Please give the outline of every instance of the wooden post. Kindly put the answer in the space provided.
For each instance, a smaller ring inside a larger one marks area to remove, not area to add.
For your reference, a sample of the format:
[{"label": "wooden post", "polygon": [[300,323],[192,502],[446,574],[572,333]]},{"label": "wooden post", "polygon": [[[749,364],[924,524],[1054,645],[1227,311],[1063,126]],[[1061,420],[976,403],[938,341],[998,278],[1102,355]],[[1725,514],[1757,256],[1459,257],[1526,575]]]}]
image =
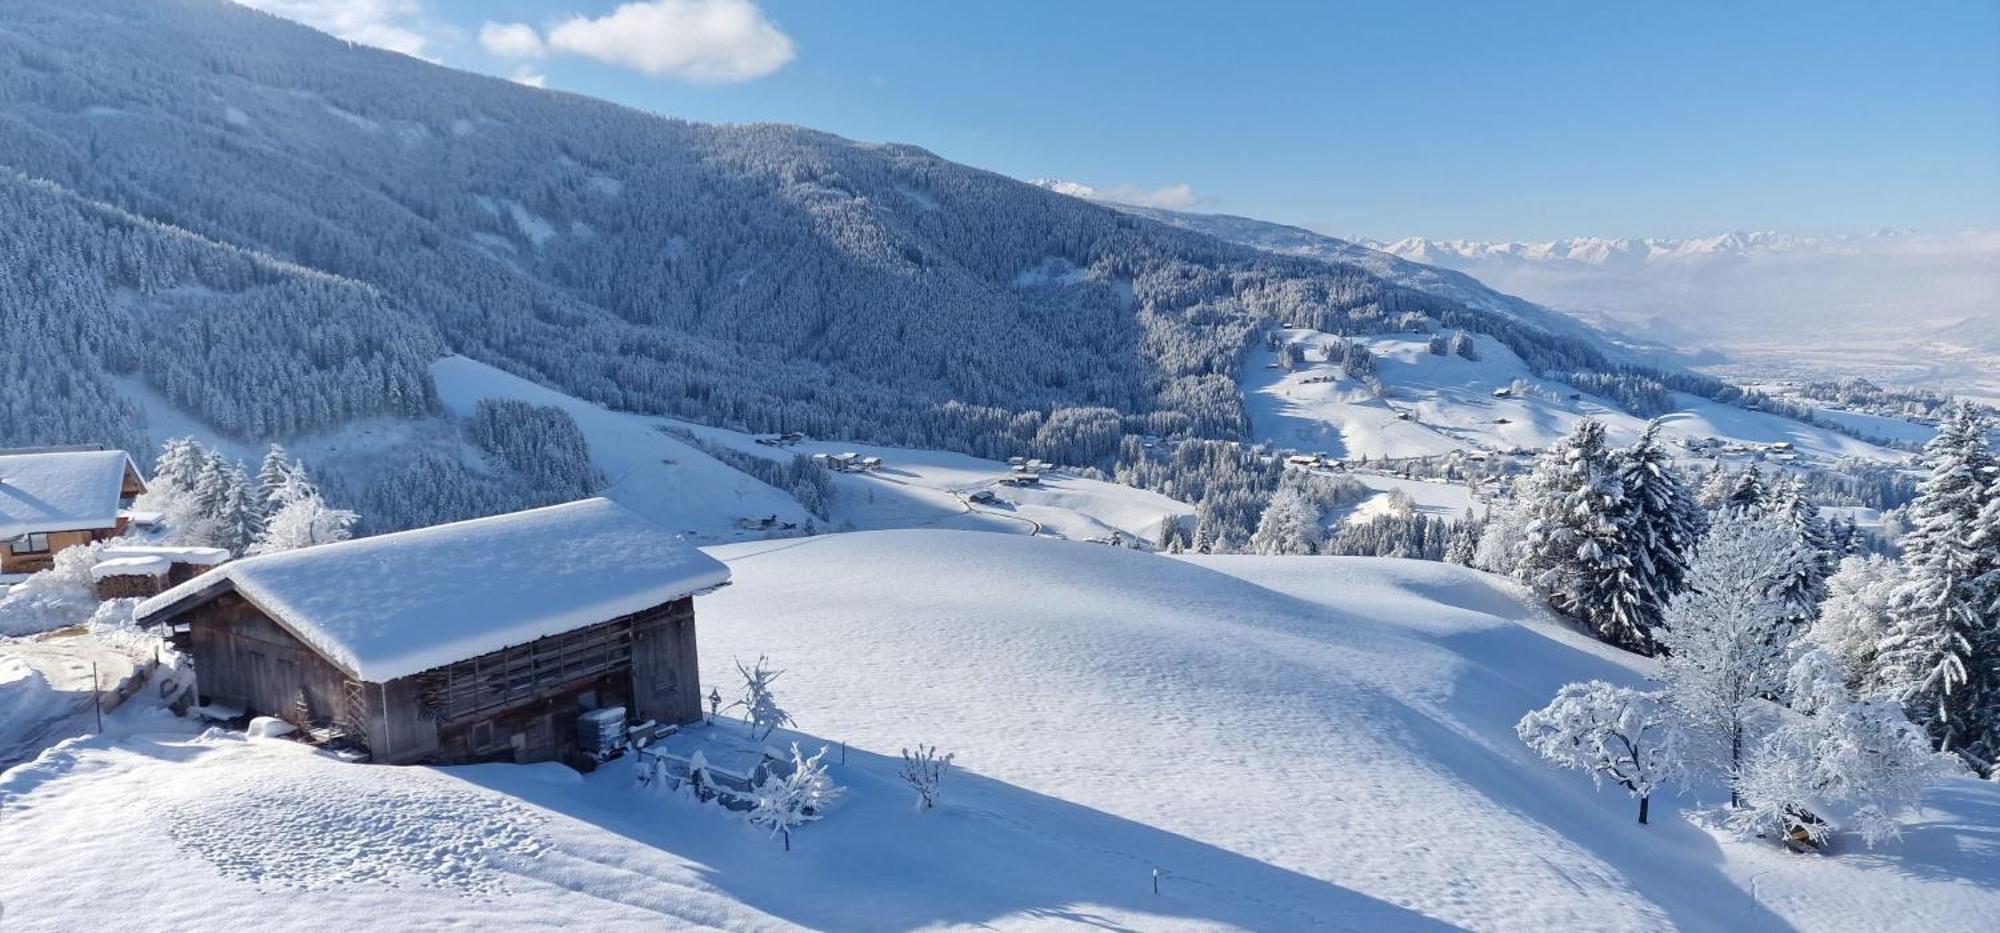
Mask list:
[{"label": "wooden post", "polygon": [[96,732],[101,735],[103,731],[101,694],[100,696],[97,664],[93,661],[91,665],[93,685],[92,693],[93,697],[93,704],[96,715]]}]

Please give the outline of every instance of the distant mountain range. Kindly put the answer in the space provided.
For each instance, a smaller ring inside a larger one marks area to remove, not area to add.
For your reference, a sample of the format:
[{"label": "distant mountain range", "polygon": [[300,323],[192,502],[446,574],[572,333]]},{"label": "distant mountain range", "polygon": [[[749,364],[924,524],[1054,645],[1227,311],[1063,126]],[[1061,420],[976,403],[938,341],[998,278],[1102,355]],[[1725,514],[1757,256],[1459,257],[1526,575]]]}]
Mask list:
[{"label": "distant mountain range", "polygon": [[1806,237],[1774,231],[1732,232],[1712,236],[1680,239],[1579,237],[1540,242],[1453,240],[1412,237],[1386,242],[1363,239],[1362,244],[1412,261],[1466,270],[1498,261],[1554,265],[1571,264],[1594,267],[1639,265],[1657,262],[1705,262],[1805,252],[1844,254],[1881,252],[1911,245],[1924,239],[1912,231],[1886,230],[1860,237]]}]

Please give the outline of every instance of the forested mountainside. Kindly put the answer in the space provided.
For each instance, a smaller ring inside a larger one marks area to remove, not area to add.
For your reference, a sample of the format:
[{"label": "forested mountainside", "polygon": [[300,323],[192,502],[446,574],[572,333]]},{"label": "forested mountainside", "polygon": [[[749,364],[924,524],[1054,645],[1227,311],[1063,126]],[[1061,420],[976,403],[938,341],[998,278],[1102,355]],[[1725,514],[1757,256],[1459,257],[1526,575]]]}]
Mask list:
[{"label": "forested mountainside", "polygon": [[[41,365],[92,387],[40,397],[116,407],[94,373],[136,373],[226,431],[254,439],[324,426],[351,414],[418,407],[430,389],[411,382],[413,361],[451,349],[609,406],[760,430],[784,429],[994,454],[1074,436],[1077,459],[1109,454],[1122,430],[1242,437],[1246,422],[1233,374],[1253,336],[1276,323],[1351,334],[1429,326],[1493,333],[1536,367],[1563,373],[1609,366],[1592,341],[1392,282],[1354,265],[1280,256],[1164,225],[949,162],[910,146],[864,144],[789,126],[703,126],[461,72],[338,40],[222,0],[22,0],[0,25],[0,166],[55,187],[10,182],[8,214],[25,264],[68,270],[55,288],[31,283],[11,313],[48,332],[0,350],[9,371]],[[118,211],[177,229],[119,223],[189,249],[236,257],[245,272],[212,283],[189,271],[149,278],[62,253]],[[175,387],[189,365],[221,356],[233,366],[287,371],[293,381],[211,378],[197,400]],[[5,442],[99,439],[89,416],[51,412],[31,427],[9,425]],[[369,379],[313,377],[357,357],[374,360]],[[173,358],[154,362],[121,353],[136,340]],[[98,337],[130,318],[132,338]]]},{"label": "forested mountainside", "polygon": [[441,346],[426,327],[389,306],[374,288],[217,243],[81,199],[51,184],[0,171],[0,346],[0,376],[13,390],[0,397],[0,446],[67,441],[108,441],[143,452],[138,411],[106,378],[115,374],[140,375],[175,403],[224,431],[256,437],[288,436],[375,414],[410,415],[428,412],[434,400],[427,366]]}]

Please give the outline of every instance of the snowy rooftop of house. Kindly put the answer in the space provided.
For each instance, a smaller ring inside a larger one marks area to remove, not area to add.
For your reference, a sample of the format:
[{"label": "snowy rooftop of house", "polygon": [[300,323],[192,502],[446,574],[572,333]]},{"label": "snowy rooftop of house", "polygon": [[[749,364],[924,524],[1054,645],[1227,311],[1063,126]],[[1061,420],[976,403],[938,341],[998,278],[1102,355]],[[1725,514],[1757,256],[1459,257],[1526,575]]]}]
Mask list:
[{"label": "snowy rooftop of house", "polygon": [[141,622],[164,620],[231,588],[359,680],[383,682],[637,612],[727,583],[730,572],[719,562],[677,540],[663,528],[609,500],[597,498],[539,509],[243,559],[224,564],[141,604],[136,615]]},{"label": "snowy rooftop of house", "polygon": [[60,451],[0,455],[0,540],[27,534],[116,527],[126,470],[132,469],[130,460],[122,450]]}]

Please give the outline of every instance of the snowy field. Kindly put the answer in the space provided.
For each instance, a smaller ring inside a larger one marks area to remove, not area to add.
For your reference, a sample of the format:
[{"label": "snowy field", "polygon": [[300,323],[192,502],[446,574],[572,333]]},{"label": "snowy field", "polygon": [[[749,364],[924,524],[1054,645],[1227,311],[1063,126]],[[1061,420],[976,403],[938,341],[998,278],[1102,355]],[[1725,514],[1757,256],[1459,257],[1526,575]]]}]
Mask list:
[{"label": "snowy field", "polygon": [[[883,458],[883,467],[870,473],[838,473],[830,525],[847,531],[921,527],[1034,534],[1078,540],[1103,540],[1115,532],[1127,538],[1156,539],[1162,519],[1169,515],[1192,517],[1193,507],[1154,492],[1059,472],[1045,473],[1038,487],[1011,487],[998,482],[1010,473],[1008,464],[957,453],[808,439],[782,448],[757,444],[753,436],[683,421],[674,425],[710,442],[765,459],[788,460],[799,455],[852,453]],[[982,490],[995,494],[993,503],[974,502],[969,497]]]},{"label": "snowy field", "polygon": [[[70,741],[0,776],[0,897],[8,930],[68,930],[145,917],[148,926],[343,930],[387,917],[400,929],[512,929],[551,921],[604,930],[1095,926],[1116,929],[1856,929],[1991,930],[2000,907],[2000,787],[1963,780],[1948,782],[1898,843],[1811,859],[1708,833],[1677,816],[1694,798],[1656,800],[1653,826],[1635,826],[1629,798],[1541,764],[1512,736],[1513,721],[1567,680],[1595,677],[1636,684],[1638,663],[1544,619],[1504,580],[1441,564],[1375,559],[1220,557],[1185,559],[1030,537],[925,530],[878,532],[717,546],[736,582],[699,603],[704,678],[728,690],[732,660],[765,654],[786,671],[776,686],[809,747],[830,743],[847,797],[828,818],[797,833],[793,852],[718,812],[638,789],[623,761],[583,778],[558,765],[397,768],[344,765],[291,743],[206,734],[153,709],[127,707],[103,736]],[[920,741],[958,754],[941,809],[920,815],[893,776],[898,750]]]},{"label": "snowy field", "polygon": [[[1338,362],[1322,362],[1314,349],[1296,371],[1272,368],[1278,353],[1258,347],[1249,353],[1240,379],[1255,439],[1283,447],[1351,459],[1437,455],[1457,449],[1541,449],[1570,431],[1578,420],[1588,417],[1605,423],[1614,443],[1630,443],[1645,423],[1611,403],[1558,382],[1535,378],[1516,354],[1488,336],[1473,335],[1479,360],[1429,354],[1426,338],[1406,336],[1357,337],[1376,357],[1383,394],[1341,374]],[[1664,436],[1765,444],[1788,441],[1805,457],[1827,460],[1848,456],[1899,462],[1907,455],[1802,423],[1676,393],[1679,410],[1664,416]],[[1281,331],[1284,339],[1318,349],[1340,339],[1309,330]],[[1497,398],[1494,390],[1511,389],[1519,379],[1528,391]]]}]

